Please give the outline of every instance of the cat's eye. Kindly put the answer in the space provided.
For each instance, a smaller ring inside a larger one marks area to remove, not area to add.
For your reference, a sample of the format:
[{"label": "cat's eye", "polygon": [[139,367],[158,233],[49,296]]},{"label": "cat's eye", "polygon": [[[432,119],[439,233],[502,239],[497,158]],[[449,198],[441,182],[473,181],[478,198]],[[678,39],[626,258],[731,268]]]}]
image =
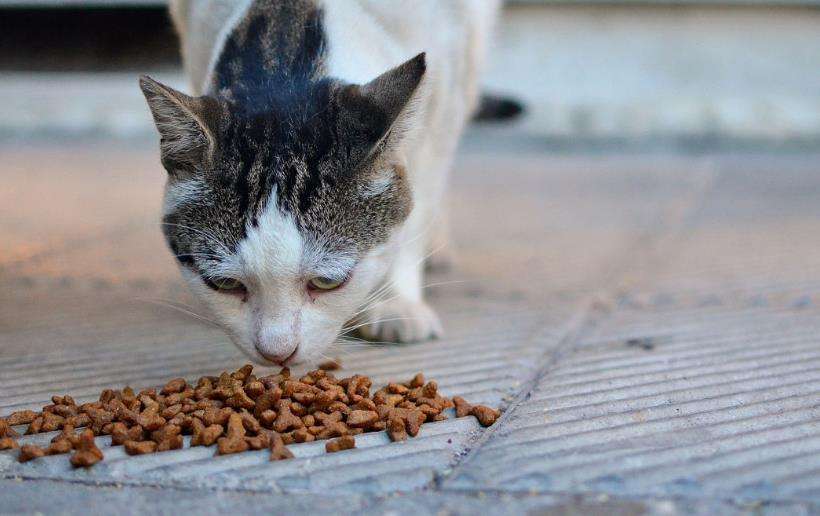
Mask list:
[{"label": "cat's eye", "polygon": [[217,290],[229,293],[245,293],[245,287],[242,282],[234,278],[221,277],[223,278],[213,278],[208,281],[209,285],[213,288]]},{"label": "cat's eye", "polygon": [[326,291],[333,290],[341,286],[344,282],[344,280],[338,280],[326,277],[315,277],[310,279],[308,283],[309,287],[314,290],[319,290]]}]

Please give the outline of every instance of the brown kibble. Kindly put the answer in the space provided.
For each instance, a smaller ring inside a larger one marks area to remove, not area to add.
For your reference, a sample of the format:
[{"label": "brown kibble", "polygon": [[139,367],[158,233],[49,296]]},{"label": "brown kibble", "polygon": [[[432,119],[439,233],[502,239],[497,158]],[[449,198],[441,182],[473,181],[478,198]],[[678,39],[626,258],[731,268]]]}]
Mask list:
[{"label": "brown kibble", "polygon": [[387,392],[394,394],[406,394],[409,390],[405,385],[394,383],[392,383],[387,385]]},{"label": "brown kibble", "polygon": [[177,436],[181,435],[181,429],[178,425],[167,424],[161,428],[152,432],[151,435],[151,440],[159,444],[164,441],[172,439]]},{"label": "brown kibble", "polygon": [[311,442],[315,440],[315,436],[309,432],[307,428],[301,428],[293,431],[292,433],[294,441],[298,443]]},{"label": "brown kibble", "polygon": [[248,443],[244,440],[245,434],[245,429],[243,425],[242,416],[237,413],[232,413],[229,419],[226,436],[218,439],[218,453],[222,455],[242,452],[247,450],[249,447]]},{"label": "brown kibble", "polygon": [[137,441],[132,440],[124,442],[124,446],[125,450],[128,455],[143,455],[156,452],[158,446],[156,442],[152,441]]},{"label": "brown kibble", "polygon": [[111,436],[111,445],[123,445],[126,441],[130,440],[128,432],[129,428],[124,423],[120,422],[115,422],[112,426],[110,434]]},{"label": "brown kibble", "polygon": [[179,393],[183,391],[188,386],[186,380],[183,378],[175,378],[166,383],[164,387],[162,388],[161,393],[167,395],[175,393]]},{"label": "brown kibble", "polygon": [[464,417],[470,414],[472,409],[472,405],[463,398],[459,396],[454,396],[452,399],[455,406],[456,413],[456,417]]},{"label": "brown kibble", "polygon": [[277,386],[266,391],[256,399],[254,414],[258,419],[264,411],[274,408],[282,396],[282,390]]},{"label": "brown kibble", "polygon": [[326,444],[325,448],[327,453],[333,453],[344,450],[355,448],[355,438],[351,435],[346,435],[330,441]]},{"label": "brown kibble", "polygon": [[6,419],[0,419],[0,438],[6,437],[13,438],[20,436],[11,426]]},{"label": "brown kibble", "polygon": [[273,410],[268,409],[262,412],[258,417],[258,419],[263,426],[268,429],[272,429],[275,420],[278,414]]},{"label": "brown kibble", "polygon": [[257,398],[265,392],[265,387],[263,383],[257,380],[250,382],[244,387],[245,393],[252,398],[255,399]]},{"label": "brown kibble", "polygon": [[483,405],[477,405],[472,407],[470,414],[476,417],[480,424],[485,427],[492,425],[500,416],[500,411]]},{"label": "brown kibble", "polygon": [[207,425],[219,424],[220,425],[226,426],[233,411],[229,408],[223,408],[219,409],[215,408],[209,408],[204,411],[204,414],[202,420]]},{"label": "brown kibble", "polygon": [[269,447],[269,438],[267,434],[264,433],[256,436],[247,436],[244,438],[248,445],[251,450],[260,450],[265,449]]},{"label": "brown kibble", "polygon": [[[47,448],[29,446],[21,456],[23,461],[47,454],[73,453],[70,461],[74,466],[88,467],[104,458],[94,442],[95,436],[111,434],[111,445],[123,445],[131,455],[183,448],[183,435],[191,435],[191,446],[217,446],[218,455],[270,448],[271,461],[293,457],[285,445],[327,439],[326,449],[331,452],[355,447],[354,435],[385,430],[392,441],[401,441],[417,435],[424,422],[446,420],[444,409],[454,407],[459,418],[472,413],[485,426],[493,423],[500,415],[499,411],[483,406],[472,406],[462,398],[450,399],[439,394],[436,381],[426,381],[420,372],[407,383],[391,383],[371,394],[372,379],[361,374],[339,379],[324,369],[309,371],[297,381],[285,367],[278,374],[256,378],[249,364],[233,372],[199,378],[194,388],[181,377],[168,381],[161,390],[143,389],[137,396],[129,387],[122,390],[106,389],[100,393],[99,400],[78,406],[70,396],[54,396],[42,412],[22,411],[8,416],[16,424],[28,424],[27,434],[62,429]],[[16,448],[19,444],[12,438],[17,436],[8,420],[0,418],[0,448]],[[75,435],[75,428],[89,427]]]},{"label": "brown kibble", "polygon": [[423,424],[426,419],[425,415],[422,411],[418,410],[413,410],[408,413],[405,421],[406,423],[406,428],[407,432],[410,436],[415,437],[418,433],[422,424]]},{"label": "brown kibble", "polygon": [[258,434],[262,428],[260,423],[254,416],[247,412],[243,412],[241,415],[243,425],[246,431],[250,432],[252,434]]},{"label": "brown kibble", "polygon": [[246,452],[250,447],[247,441],[243,438],[239,438],[235,439],[226,437],[218,438],[218,454],[223,455]]},{"label": "brown kibble", "polygon": [[25,425],[31,424],[37,416],[37,413],[31,410],[24,410],[13,412],[5,418],[6,423],[10,426]]},{"label": "brown kibble", "polygon": [[253,366],[250,364],[246,364],[230,375],[234,378],[243,382],[250,376],[253,370]]},{"label": "brown kibble", "polygon": [[392,417],[387,423],[387,435],[390,436],[390,441],[407,441],[407,430],[404,425],[404,421],[396,417]]},{"label": "brown kibble", "polygon": [[62,438],[52,442],[46,450],[46,455],[52,455],[65,454],[70,452],[74,448],[70,440],[66,438]]},{"label": "brown kibble", "polygon": [[0,437],[0,450],[14,449],[18,448],[18,444],[16,440],[11,437]]},{"label": "brown kibble", "polygon": [[175,435],[159,442],[158,442],[156,450],[158,452],[180,449],[183,447],[183,439],[182,435]]},{"label": "brown kibble", "polygon": [[353,410],[348,414],[346,422],[350,426],[356,428],[366,428],[370,426],[374,423],[379,420],[379,416],[377,412],[373,411],[357,410]]},{"label": "brown kibble", "polygon": [[273,430],[280,433],[284,432],[304,426],[304,424],[300,418],[296,416],[291,412],[290,404],[287,400],[283,399],[277,403],[278,411],[278,415],[273,425]]},{"label": "brown kibble", "polygon": [[279,373],[266,376],[258,379],[260,381],[264,384],[267,389],[271,389],[277,386],[284,381],[290,378],[290,370],[286,367],[281,369]]},{"label": "brown kibble", "polygon": [[282,436],[276,433],[271,435],[270,446],[271,451],[270,456],[270,460],[273,461],[288,459],[293,458],[292,452],[285,447],[285,444]]},{"label": "brown kibble", "polygon": [[167,421],[158,414],[159,407],[157,403],[149,406],[137,417],[137,422],[141,427],[147,431],[154,431],[164,426]]},{"label": "brown kibble", "polygon": [[434,398],[437,393],[437,382],[433,381],[430,381],[424,385],[422,389],[422,396],[429,398]]},{"label": "brown kibble", "polygon": [[20,449],[18,457],[18,461],[22,463],[27,462],[34,459],[42,457],[46,455],[46,451],[42,448],[31,444],[27,444],[20,447]]},{"label": "brown kibble", "polygon": [[193,435],[191,441],[191,446],[209,446],[215,443],[222,434],[224,430],[221,425],[215,424],[206,427],[199,419],[193,419]]},{"label": "brown kibble", "polygon": [[37,416],[29,425],[25,433],[27,435],[35,434],[41,432],[43,424],[43,416]]},{"label": "brown kibble", "polygon": [[71,464],[75,467],[89,467],[103,459],[103,454],[100,449],[96,446],[94,439],[94,434],[91,429],[85,429],[79,436],[75,444],[75,451],[70,460]]},{"label": "brown kibble", "polygon": [[161,412],[161,416],[166,419],[171,419],[175,416],[181,412],[183,407],[182,404],[176,404],[167,407]]}]

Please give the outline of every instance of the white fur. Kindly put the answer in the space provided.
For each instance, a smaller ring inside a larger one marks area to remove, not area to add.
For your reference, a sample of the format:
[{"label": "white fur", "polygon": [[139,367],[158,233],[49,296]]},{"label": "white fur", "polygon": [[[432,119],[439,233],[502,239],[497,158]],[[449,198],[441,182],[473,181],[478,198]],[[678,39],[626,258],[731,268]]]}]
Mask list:
[{"label": "white fur", "polygon": [[[351,257],[322,255],[320,242],[306,242],[289,219],[271,207],[239,251],[251,294],[246,304],[209,291],[208,297],[223,297],[212,304],[239,345],[253,357],[260,359],[259,350],[277,359],[296,349],[291,361],[310,360],[325,348],[376,287],[384,286],[387,300],[369,306],[357,317],[364,322],[363,332],[377,339],[403,341],[421,340],[442,334],[436,313],[424,302],[422,288],[423,264],[431,238],[431,230],[440,216],[448,174],[458,139],[477,101],[477,80],[492,22],[500,4],[499,0],[317,0],[323,9],[327,43],[326,73],[330,76],[361,85],[423,51],[427,54],[427,73],[409,108],[399,117],[401,139],[388,145],[392,162],[405,164],[415,206],[406,222],[395,231],[389,243],[375,250],[358,262],[348,283],[341,289],[312,297],[304,288],[311,275],[341,274],[352,265]],[[182,37],[184,59],[196,93],[202,93],[227,33],[247,7],[246,1],[224,0],[172,0],[172,12]],[[386,176],[375,178],[367,190],[374,195],[389,185]]]}]

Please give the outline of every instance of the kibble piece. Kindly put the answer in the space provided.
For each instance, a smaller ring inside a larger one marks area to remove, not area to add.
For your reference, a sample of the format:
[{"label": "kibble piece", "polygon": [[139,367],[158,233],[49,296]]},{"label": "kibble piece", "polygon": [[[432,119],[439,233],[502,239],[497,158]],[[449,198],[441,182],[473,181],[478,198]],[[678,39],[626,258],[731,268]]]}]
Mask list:
[{"label": "kibble piece", "polygon": [[357,410],[353,410],[348,414],[346,422],[350,426],[356,428],[366,428],[370,426],[374,423],[379,420],[379,416],[377,412],[373,411]]},{"label": "kibble piece", "polygon": [[422,424],[423,424],[426,419],[425,414],[419,410],[413,410],[408,413],[406,420],[406,428],[407,432],[410,436],[415,437],[418,433]]},{"label": "kibble piece", "polygon": [[167,395],[182,392],[187,386],[187,381],[183,378],[175,378],[166,383],[164,387],[162,388],[161,393]]},{"label": "kibble piece", "polygon": [[13,429],[8,421],[4,419],[0,419],[0,438],[7,437],[14,438],[20,435]]},{"label": "kibble piece", "polygon": [[277,403],[278,411],[278,415],[273,425],[273,430],[280,433],[284,432],[304,426],[304,424],[300,418],[291,412],[291,404],[287,400],[283,399]]},{"label": "kibble piece", "polygon": [[315,440],[315,436],[309,432],[307,428],[300,428],[292,432],[293,439],[297,443],[311,442]]},{"label": "kibble piece", "polygon": [[20,451],[18,457],[18,461],[22,463],[27,462],[31,460],[45,456],[46,453],[45,450],[37,446],[31,444],[27,444],[20,447]]},{"label": "kibble piece", "polygon": [[459,396],[454,396],[452,399],[455,405],[456,417],[465,417],[470,414],[472,409],[472,405],[463,398]]},{"label": "kibble piece", "polygon": [[159,452],[180,449],[183,447],[183,439],[182,435],[176,435],[161,441],[157,443],[157,448],[155,449]]},{"label": "kibble piece", "polygon": [[36,416],[29,425],[25,433],[28,435],[35,434],[41,432],[42,427],[44,422],[43,416]]},{"label": "kibble piece", "polygon": [[94,434],[92,430],[86,428],[79,436],[76,442],[75,447],[76,452],[72,456],[70,460],[71,464],[75,467],[89,467],[103,459],[103,453],[96,445],[94,439]]},{"label": "kibble piece", "polygon": [[249,447],[248,443],[244,440],[245,434],[245,430],[243,424],[241,415],[237,413],[232,413],[229,419],[226,435],[218,440],[218,453],[222,455],[242,452],[247,450]]},{"label": "kibble piece", "polygon": [[416,388],[421,387],[425,384],[425,379],[423,374],[419,372],[410,381],[408,386],[411,388]]},{"label": "kibble piece", "polygon": [[30,424],[37,417],[37,413],[31,410],[23,410],[14,412],[5,418],[5,421],[11,426],[15,426],[19,425]]},{"label": "kibble piece", "polygon": [[193,435],[191,441],[191,446],[209,446],[215,443],[217,440],[223,433],[223,429],[222,425],[214,424],[206,427],[200,420],[194,419],[192,424],[193,426]]},{"label": "kibble piece", "polygon": [[70,452],[74,448],[70,440],[66,438],[62,438],[52,442],[46,450],[46,454],[50,455],[65,454]]},{"label": "kibble piece", "polygon": [[400,418],[394,417],[389,420],[387,424],[387,431],[388,435],[393,442],[406,440],[408,437],[404,421]]},{"label": "kibble piece", "polygon": [[344,450],[355,448],[355,438],[351,435],[347,435],[334,439],[328,442],[325,447],[327,453],[333,453]]},{"label": "kibble piece", "polygon": [[288,459],[293,458],[292,452],[286,448],[283,438],[280,434],[274,433],[271,437],[270,447],[271,451],[270,456],[270,460],[273,461]]},{"label": "kibble piece", "polygon": [[124,446],[125,450],[128,455],[141,455],[153,453],[157,450],[157,443],[153,441],[125,441]]},{"label": "kibble piece", "polygon": [[125,442],[129,440],[129,429],[124,423],[120,422],[115,422],[112,426],[110,436],[111,434],[111,444],[115,446],[124,444]]},{"label": "kibble piece", "polygon": [[11,437],[2,437],[0,440],[0,450],[15,449],[18,447],[17,441]]},{"label": "kibble piece", "polygon": [[480,424],[485,427],[492,425],[500,416],[500,411],[481,405],[477,405],[472,407],[470,414],[476,417]]}]

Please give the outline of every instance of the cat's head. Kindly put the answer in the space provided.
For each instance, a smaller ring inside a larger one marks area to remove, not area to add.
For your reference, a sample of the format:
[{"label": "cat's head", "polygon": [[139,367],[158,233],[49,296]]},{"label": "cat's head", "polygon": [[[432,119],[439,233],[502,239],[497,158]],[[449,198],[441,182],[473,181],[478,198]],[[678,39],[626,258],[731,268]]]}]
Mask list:
[{"label": "cat's head", "polygon": [[385,276],[413,202],[399,143],[405,137],[426,68],[423,53],[362,86],[325,79],[314,81],[300,91],[244,92],[240,100],[228,90],[214,96],[190,97],[146,77],[139,80],[161,137],[161,160],[168,173],[163,218],[164,234],[191,288],[242,350],[258,361],[290,364],[318,359]]}]

